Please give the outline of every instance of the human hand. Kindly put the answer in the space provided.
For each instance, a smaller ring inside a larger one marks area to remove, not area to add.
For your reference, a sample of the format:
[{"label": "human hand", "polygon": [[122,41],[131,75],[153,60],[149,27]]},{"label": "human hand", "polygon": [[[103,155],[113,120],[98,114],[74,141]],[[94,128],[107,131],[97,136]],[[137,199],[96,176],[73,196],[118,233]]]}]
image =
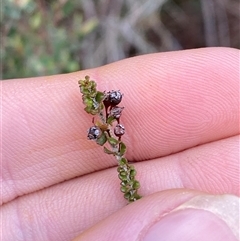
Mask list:
[{"label": "human hand", "polygon": [[[2,81],[2,145],[3,149],[2,172],[2,204],[1,208],[3,240],[72,240],[149,240],[237,240],[238,221],[239,171],[239,70],[238,66],[239,50],[220,48],[210,48],[146,55],[121,61],[99,68],[68,74],[55,76]],[[86,131],[91,124],[91,117],[84,112],[77,81],[89,74],[98,84],[100,90],[120,89],[124,94],[122,104],[125,108],[121,118],[126,130],[124,141],[128,147],[127,158],[136,162],[137,177],[141,184],[140,193],[144,198],[126,206],[126,201],[120,192],[115,159],[103,153],[101,147],[86,139]],[[158,239],[154,229],[161,233]]]}]

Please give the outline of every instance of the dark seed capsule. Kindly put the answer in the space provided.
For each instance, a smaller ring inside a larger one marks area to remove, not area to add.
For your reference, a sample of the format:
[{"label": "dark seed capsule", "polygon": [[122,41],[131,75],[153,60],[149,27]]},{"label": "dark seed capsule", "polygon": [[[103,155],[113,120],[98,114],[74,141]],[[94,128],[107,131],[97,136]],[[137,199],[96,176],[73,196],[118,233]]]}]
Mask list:
[{"label": "dark seed capsule", "polygon": [[109,114],[109,116],[111,116],[115,118],[115,119],[119,119],[121,116],[122,111],[124,108],[125,107],[120,107],[116,106],[112,108]]},{"label": "dark seed capsule", "polygon": [[123,125],[121,124],[117,124],[115,128],[114,129],[114,133],[117,137],[121,137],[125,132],[125,129]]},{"label": "dark seed capsule", "polygon": [[104,100],[104,102],[103,100],[105,106],[114,106],[118,105],[121,101],[122,99],[122,95],[120,91],[119,90],[117,91],[113,91],[107,92],[106,96]]},{"label": "dark seed capsule", "polygon": [[101,133],[102,133],[100,128],[96,126],[93,126],[89,128],[88,133],[88,139],[93,140],[95,140],[100,137]]}]

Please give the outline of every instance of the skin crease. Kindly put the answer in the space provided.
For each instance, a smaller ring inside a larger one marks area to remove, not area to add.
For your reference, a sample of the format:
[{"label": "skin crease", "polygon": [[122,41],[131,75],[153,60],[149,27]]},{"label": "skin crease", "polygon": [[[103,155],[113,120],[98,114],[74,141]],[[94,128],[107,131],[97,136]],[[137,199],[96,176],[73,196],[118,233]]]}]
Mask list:
[{"label": "skin crease", "polygon": [[[197,195],[212,194],[231,194],[239,196],[239,50],[226,48],[209,48],[202,49],[145,55],[128,59],[98,68],[64,75],[2,81],[2,161],[1,182],[2,204],[0,209],[2,218],[2,240],[82,240],[98,240],[107,232],[120,235],[114,240],[122,240],[121,235],[127,234],[121,226],[129,216],[133,217],[129,227],[133,226],[135,232],[129,232],[126,240],[135,240],[139,238],[138,233],[145,227],[134,225],[140,221],[136,210],[141,210],[151,203],[162,205],[158,212],[159,217],[164,213],[168,212]],[[140,194],[146,197],[139,201],[127,206],[119,190],[119,182],[116,172],[116,162],[112,156],[105,155],[100,147],[93,142],[86,140],[86,131],[91,124],[91,117],[84,112],[77,81],[89,74],[97,83],[100,90],[119,89],[125,94],[121,105],[125,107],[120,122],[125,125],[126,133],[123,138],[128,148],[127,158],[132,161],[136,161],[135,166],[138,173],[137,178],[141,184]],[[146,214],[140,218],[146,217],[145,226],[157,218]],[[116,215],[109,216],[117,211]]]}]

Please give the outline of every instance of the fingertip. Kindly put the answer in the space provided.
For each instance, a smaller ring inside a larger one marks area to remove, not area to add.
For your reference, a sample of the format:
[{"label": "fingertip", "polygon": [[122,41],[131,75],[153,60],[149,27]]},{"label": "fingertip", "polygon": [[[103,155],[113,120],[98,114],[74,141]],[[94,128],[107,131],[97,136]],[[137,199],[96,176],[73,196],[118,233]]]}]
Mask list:
[{"label": "fingertip", "polygon": [[168,212],[191,198],[197,194],[195,193],[182,190],[180,191],[167,191],[160,193],[156,193],[150,196],[145,197],[137,201],[126,206],[115,213],[84,232],[77,237],[74,241],[87,240],[91,241],[92,240],[124,240],[128,241],[132,240],[136,240],[140,237],[142,232],[145,232],[148,227],[156,220],[160,218],[164,213]]},{"label": "fingertip", "polygon": [[154,194],[129,205],[115,213],[96,225],[81,234],[73,241],[88,240],[124,240],[128,241],[136,240],[153,241],[162,239],[171,240],[237,240],[238,231],[237,204],[239,201],[237,197],[228,195],[222,196],[214,196],[196,192],[178,189]]},{"label": "fingertip", "polygon": [[161,240],[176,241],[174,240],[183,241],[189,240],[200,241],[210,241],[214,240],[223,241],[227,240],[230,241],[237,241],[236,237],[232,232],[230,228],[220,219],[211,213],[203,210],[193,209],[186,209],[188,210],[179,211],[171,213],[167,215],[150,227],[145,236],[140,240],[145,241],[157,241]]}]

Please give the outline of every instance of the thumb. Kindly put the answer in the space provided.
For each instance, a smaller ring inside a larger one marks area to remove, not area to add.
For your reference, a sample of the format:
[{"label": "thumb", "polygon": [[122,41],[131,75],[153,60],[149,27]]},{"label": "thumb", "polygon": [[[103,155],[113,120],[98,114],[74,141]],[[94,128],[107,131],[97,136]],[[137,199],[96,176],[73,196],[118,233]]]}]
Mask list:
[{"label": "thumb", "polygon": [[239,231],[238,214],[239,200],[236,196],[228,195],[213,195],[205,194],[193,191],[188,191],[181,189],[156,193],[131,204],[125,207],[84,232],[73,241],[88,240],[111,240],[116,241],[120,240],[129,241],[138,240],[147,241],[164,240],[171,241],[180,240],[208,241],[212,240],[225,241],[239,240]]}]

